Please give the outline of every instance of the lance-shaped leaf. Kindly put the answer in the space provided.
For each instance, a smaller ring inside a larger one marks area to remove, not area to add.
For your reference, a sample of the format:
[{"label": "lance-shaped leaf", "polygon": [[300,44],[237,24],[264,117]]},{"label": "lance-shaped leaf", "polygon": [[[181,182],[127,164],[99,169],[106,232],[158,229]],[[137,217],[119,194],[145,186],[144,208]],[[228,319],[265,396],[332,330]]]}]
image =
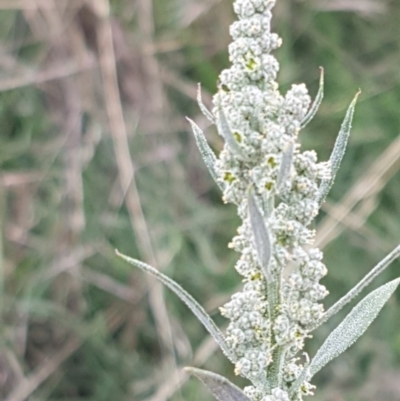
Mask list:
[{"label": "lance-shaped leaf", "polygon": [[224,186],[220,180],[218,176],[217,172],[215,168],[216,161],[216,157],[208,143],[202,131],[198,125],[193,121],[187,117],[187,119],[191,125],[195,138],[196,143],[205,164],[214,180],[223,192]]},{"label": "lance-shaped leaf", "polygon": [[286,148],[282,155],[280,166],[280,168],[277,179],[277,185],[279,191],[281,189],[283,184],[290,178],[293,161],[294,151],[294,145],[295,144],[291,143],[286,146]]},{"label": "lance-shaped leaf", "polygon": [[270,262],[272,251],[270,236],[266,225],[263,217],[257,205],[253,195],[250,190],[248,201],[248,206],[249,216],[258,258],[258,261],[268,283],[272,281],[272,275],[270,269]]},{"label": "lance-shaped leaf", "polygon": [[[218,133],[224,138],[230,149],[234,154],[242,160],[246,158],[242,149],[238,143],[232,132],[225,114],[223,110],[221,103],[218,108],[219,114],[217,124]],[[220,98],[220,104],[221,100]]]},{"label": "lance-shaped leaf", "polygon": [[315,329],[331,317],[337,313],[347,304],[352,300],[368,285],[381,273],[395,260],[400,256],[400,245],[399,245],[383,259],[355,286],[344,296],[340,299],[326,311],[318,322],[309,328],[311,330]]},{"label": "lance-shaped leaf", "polygon": [[333,184],[338,170],[342,161],[346,148],[351,129],[355,106],[359,95],[360,95],[361,91],[359,91],[356,95],[349,107],[337,138],[330,158],[331,170],[331,178],[322,180],[320,185],[319,192],[319,198],[318,200],[320,205],[325,201],[326,197],[330,190]]},{"label": "lance-shaped leaf", "polygon": [[396,289],[400,283],[400,279],[396,279],[378,288],[365,297],[346,317],[339,325],[328,337],[311,362],[309,369],[311,377],[330,361],[342,353],[348,348],[361,336],[376,317],[386,302]]},{"label": "lance-shaped leaf", "polygon": [[189,308],[215,340],[225,355],[229,358],[232,363],[235,363],[236,359],[226,343],[222,333],[211,318],[200,304],[177,283],[157,270],[153,267],[138,260],[129,257],[116,250],[117,256],[134,266],[154,276],[177,295]]},{"label": "lance-shaped leaf", "polygon": [[301,123],[301,128],[303,128],[313,119],[317,112],[322,102],[324,95],[324,70],[321,66],[320,69],[320,74],[319,89],[316,97],[310,109],[304,118]]},{"label": "lance-shaped leaf", "polygon": [[195,368],[189,367],[184,369],[188,373],[195,376],[202,381],[218,401],[250,401],[248,397],[244,394],[242,390],[232,383],[227,379],[215,373]]},{"label": "lance-shaped leaf", "polygon": [[200,109],[203,114],[208,120],[214,124],[215,124],[216,120],[214,116],[207,108],[204,104],[202,100],[201,88],[201,84],[199,82],[198,86],[197,97],[197,101]]}]

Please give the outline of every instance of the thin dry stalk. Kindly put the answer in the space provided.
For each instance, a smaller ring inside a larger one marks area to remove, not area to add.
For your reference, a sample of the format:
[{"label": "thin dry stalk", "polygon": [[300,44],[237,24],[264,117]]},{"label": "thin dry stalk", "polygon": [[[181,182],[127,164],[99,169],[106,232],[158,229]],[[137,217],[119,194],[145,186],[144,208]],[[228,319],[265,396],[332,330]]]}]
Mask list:
[{"label": "thin dry stalk", "polygon": [[0,10],[31,10],[36,8],[36,5],[34,0],[0,0]]},{"label": "thin dry stalk", "polygon": [[124,285],[113,279],[108,275],[100,273],[88,268],[86,268],[81,271],[82,279],[91,284],[111,294],[115,297],[122,300],[126,301],[130,304],[135,303],[138,299],[138,293],[134,291],[131,287]]},{"label": "thin dry stalk", "polygon": [[[165,401],[169,399],[175,392],[179,390],[188,379],[188,375],[183,370],[184,366],[177,366],[163,382],[158,388],[157,392],[150,397],[143,401]],[[202,366],[211,356],[216,351],[217,347],[214,339],[209,336],[198,346],[192,362],[193,366]],[[172,376],[176,380],[171,380]]]},{"label": "thin dry stalk", "polygon": [[0,185],[6,187],[10,187],[10,188],[14,187],[25,186],[30,184],[36,182],[42,178],[42,175],[39,171],[37,172],[30,171],[32,172],[9,172],[0,174]]},{"label": "thin dry stalk", "polygon": [[27,86],[36,86],[50,81],[67,78],[77,74],[97,68],[97,66],[93,58],[89,56],[88,57],[83,64],[79,65],[75,62],[68,61],[59,66],[51,67],[45,70],[39,71],[28,71],[24,74],[13,78],[7,78],[0,80],[0,92],[11,90]]},{"label": "thin dry stalk", "polygon": [[69,247],[68,251],[58,257],[54,263],[50,265],[43,277],[39,278],[42,280],[49,280],[65,272],[73,271],[76,266],[80,266],[84,261],[95,253],[95,246],[86,245],[84,246]]},{"label": "thin dry stalk", "polygon": [[182,27],[186,27],[192,24],[203,15],[208,12],[212,7],[221,2],[221,0],[211,0],[203,2],[193,2],[184,1],[184,4],[182,6],[184,10],[183,16],[181,21]]},{"label": "thin dry stalk", "polygon": [[160,71],[160,67],[155,55],[156,47],[154,41],[154,33],[153,2],[152,0],[137,0],[138,14],[138,21],[141,38],[140,44],[142,51],[143,62],[146,67],[145,72],[145,78],[148,89],[148,101],[150,105],[150,112],[152,116],[156,116],[156,121],[154,121],[154,129],[157,130],[162,127],[162,123],[161,119],[165,105],[163,87]]},{"label": "thin dry stalk", "polygon": [[[26,377],[21,377],[15,388],[7,397],[4,401],[25,401],[47,380],[58,371],[61,365],[75,352],[76,352],[83,343],[83,339],[74,336],[69,339],[59,351],[55,353],[38,368],[32,373]],[[110,334],[116,331],[131,313],[131,307],[127,307],[126,305],[120,305],[114,304],[108,308],[105,314],[106,318],[106,325]]]},{"label": "thin dry stalk", "polygon": [[372,0],[327,0],[323,1],[313,1],[313,7],[319,10],[328,11],[338,11],[357,12],[361,14],[370,15],[380,13],[385,13],[387,9],[387,5],[383,1],[379,2]]},{"label": "thin dry stalk", "polygon": [[[370,168],[364,174],[336,206],[330,206],[330,210],[334,212],[326,216],[321,222],[317,231],[318,232],[315,243],[318,247],[323,247],[342,233],[344,226],[343,222],[351,212],[359,203],[364,204],[377,195],[389,180],[400,168],[400,137],[388,146],[388,147]],[[374,208],[366,207],[361,207],[357,213],[361,221],[365,221]]]},{"label": "thin dry stalk", "polygon": [[45,362],[33,373],[27,377],[21,380],[15,388],[4,401],[24,401],[46,380],[58,369],[60,365],[74,353],[78,349],[82,342],[77,338],[73,338],[65,344],[61,350],[54,354],[52,358]]},{"label": "thin dry stalk", "polygon": [[[104,95],[110,128],[119,174],[119,180],[122,190],[125,195],[125,202],[130,216],[131,224],[144,259],[151,265],[159,265],[153,249],[148,228],[143,212],[141,203],[134,176],[135,168],[129,150],[128,136],[124,119],[117,79],[116,63],[113,42],[112,28],[108,11],[109,6],[106,0],[101,3],[99,1],[94,9],[99,19],[97,30],[99,57],[104,89]],[[150,291],[150,301],[153,313],[156,319],[158,334],[165,348],[169,350],[170,355],[173,355],[173,344],[169,329],[170,325],[162,293],[162,286],[153,279],[148,279]]]},{"label": "thin dry stalk", "polygon": [[[389,245],[369,227],[365,224],[368,218],[373,212],[377,208],[378,204],[375,199],[369,199],[362,202],[359,209],[350,211],[346,216],[345,220],[341,220],[342,229],[348,229],[358,233],[366,239],[367,239],[370,244],[373,244],[373,247],[382,251],[387,251]],[[339,208],[335,205],[333,205],[329,202],[326,202],[322,208],[332,217],[336,219],[341,219]],[[327,243],[321,247],[323,248],[329,243]]]}]

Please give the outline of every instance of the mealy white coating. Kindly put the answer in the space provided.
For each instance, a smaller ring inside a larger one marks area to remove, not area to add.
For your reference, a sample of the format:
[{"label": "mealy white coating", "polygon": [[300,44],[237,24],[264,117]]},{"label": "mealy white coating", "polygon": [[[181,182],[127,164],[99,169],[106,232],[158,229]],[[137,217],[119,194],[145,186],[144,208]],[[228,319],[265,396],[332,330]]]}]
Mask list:
[{"label": "mealy white coating", "polygon": [[[236,204],[242,223],[230,246],[241,254],[235,268],[244,280],[243,290],[233,296],[221,309],[221,313],[230,320],[226,335],[226,341],[237,358],[235,373],[251,380],[253,385],[246,388],[245,392],[252,401],[289,401],[289,387],[299,376],[303,368],[298,357],[304,346],[304,339],[309,336],[308,328],[320,319],[324,311],[321,302],[329,292],[318,281],[328,273],[322,261],[322,252],[309,246],[313,243],[315,232],[308,227],[319,211],[318,194],[320,180],[329,178],[330,168],[329,163],[318,163],[315,151],[301,152],[298,137],[302,121],[310,107],[311,100],[305,84],[294,85],[284,96],[280,92],[276,80],[280,65],[271,53],[283,43],[276,33],[271,33],[271,10],[275,4],[275,0],[236,0],[233,8],[239,19],[232,24],[230,31],[233,41],[229,48],[229,55],[232,66],[221,73],[219,91],[214,97],[213,113],[218,121],[223,113],[235,140],[240,148],[240,154],[226,143],[216,163],[216,171],[224,188],[223,201]],[[267,284],[257,260],[257,253],[248,213],[248,192],[252,190],[263,209],[264,219],[273,243],[270,268],[279,284],[280,292],[278,311],[273,317],[269,313]],[[274,349],[279,346],[284,349],[282,383],[266,396],[262,384],[274,357]],[[313,386],[306,382],[301,387],[302,394],[311,394]]]}]

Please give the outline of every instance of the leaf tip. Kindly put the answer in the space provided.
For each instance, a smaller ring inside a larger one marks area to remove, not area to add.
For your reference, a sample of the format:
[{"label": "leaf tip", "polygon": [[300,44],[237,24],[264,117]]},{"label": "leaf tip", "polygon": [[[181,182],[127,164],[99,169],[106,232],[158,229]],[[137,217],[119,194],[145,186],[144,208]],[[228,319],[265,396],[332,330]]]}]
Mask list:
[{"label": "leaf tip", "polygon": [[320,71],[320,85],[323,85],[324,81],[324,74],[325,70],[324,67],[321,66],[319,67]]},{"label": "leaf tip", "polygon": [[358,99],[362,92],[361,88],[359,88],[355,96],[354,97],[354,98],[351,105],[352,106],[354,107],[356,103],[358,100]]},{"label": "leaf tip", "polygon": [[192,376],[195,375],[197,369],[192,367],[185,367],[184,366],[183,371],[186,373]]}]

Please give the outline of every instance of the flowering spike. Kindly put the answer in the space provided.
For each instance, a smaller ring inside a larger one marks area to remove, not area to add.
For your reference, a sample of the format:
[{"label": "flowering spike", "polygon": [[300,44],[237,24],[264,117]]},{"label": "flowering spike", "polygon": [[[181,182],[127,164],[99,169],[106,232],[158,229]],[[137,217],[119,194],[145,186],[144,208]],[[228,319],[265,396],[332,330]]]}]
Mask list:
[{"label": "flowering spike", "polygon": [[[279,64],[271,52],[283,43],[277,34],[270,32],[271,11],[275,0],[235,0],[234,9],[239,18],[231,27],[233,42],[228,48],[232,66],[220,74],[220,89],[213,99],[214,107],[213,114],[219,116],[220,123],[225,124],[225,145],[216,163],[216,170],[225,182],[224,200],[237,205],[239,215],[243,222],[231,244],[241,255],[235,269],[244,277],[244,289],[221,308],[222,314],[230,320],[226,341],[238,358],[235,367],[236,373],[249,379],[253,385],[244,390],[252,401],[266,397],[289,400],[289,390],[301,373],[302,366],[298,364],[296,354],[302,350],[309,332],[305,327],[317,321],[323,314],[322,300],[327,294],[325,287],[318,282],[327,272],[322,260],[322,254],[318,249],[307,247],[314,240],[314,231],[308,227],[318,212],[318,191],[321,178],[326,177],[327,163],[318,163],[315,151],[301,151],[298,138],[302,123],[310,117],[310,98],[305,84],[293,85],[285,95],[281,94],[276,80]],[[312,387],[308,382],[302,382],[302,394],[309,394]],[[318,108],[322,96],[321,87],[311,113]],[[278,194],[279,202],[275,204]]]},{"label": "flowering spike", "polygon": [[310,123],[318,111],[324,97],[324,68],[320,66],[320,74],[319,89],[316,97],[309,111],[302,121],[301,124],[301,128],[303,128]]}]

